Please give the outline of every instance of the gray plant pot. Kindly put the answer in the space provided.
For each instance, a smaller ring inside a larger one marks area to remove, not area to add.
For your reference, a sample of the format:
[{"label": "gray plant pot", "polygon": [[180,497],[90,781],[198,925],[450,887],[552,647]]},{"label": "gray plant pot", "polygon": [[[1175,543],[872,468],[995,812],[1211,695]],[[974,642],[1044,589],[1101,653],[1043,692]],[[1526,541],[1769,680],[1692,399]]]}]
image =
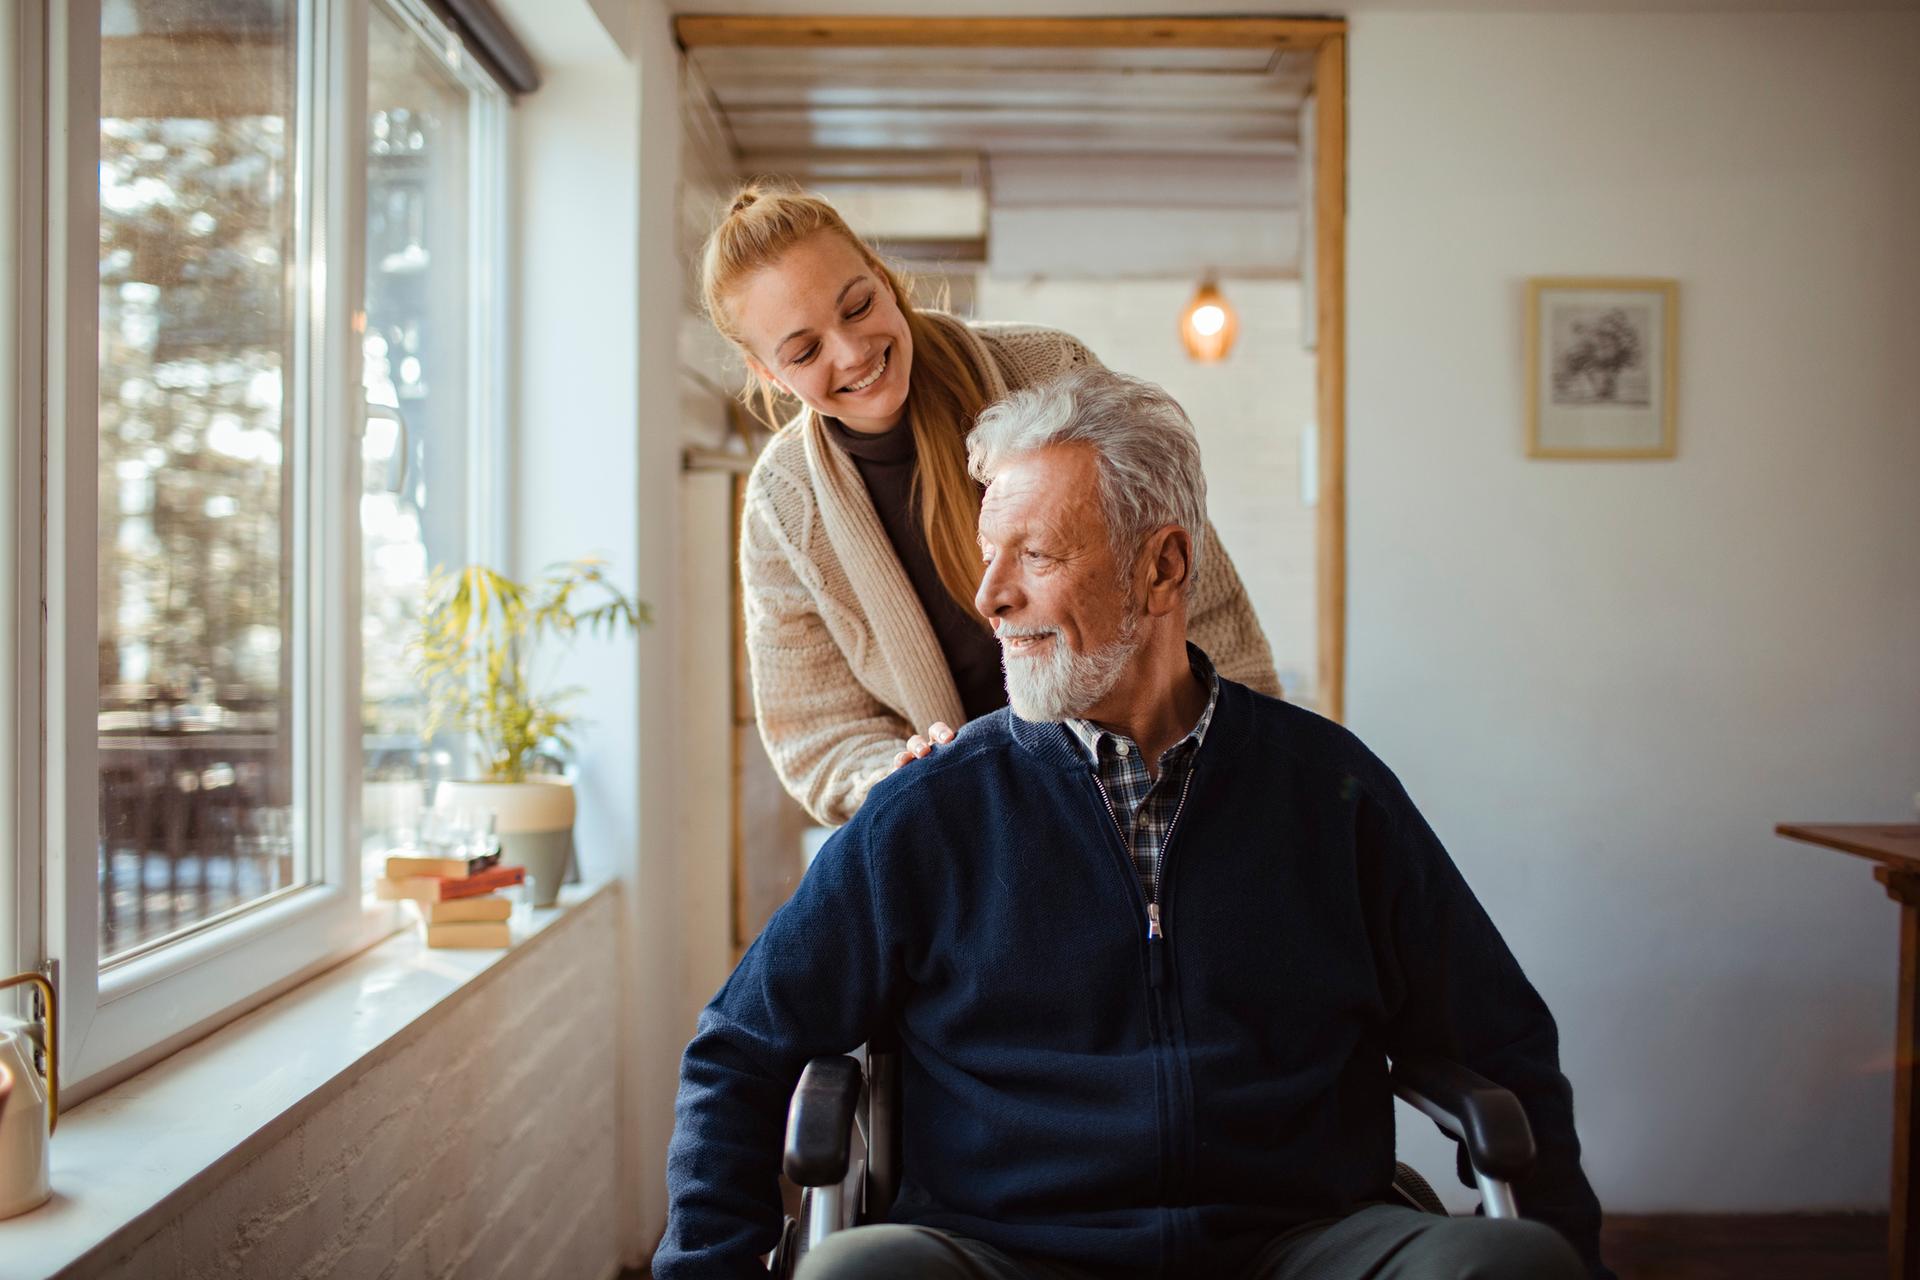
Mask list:
[{"label": "gray plant pot", "polygon": [[508,833],[501,835],[502,862],[511,865],[525,866],[533,907],[550,907],[554,905],[569,864],[573,846],[573,833],[571,827],[561,831]]}]

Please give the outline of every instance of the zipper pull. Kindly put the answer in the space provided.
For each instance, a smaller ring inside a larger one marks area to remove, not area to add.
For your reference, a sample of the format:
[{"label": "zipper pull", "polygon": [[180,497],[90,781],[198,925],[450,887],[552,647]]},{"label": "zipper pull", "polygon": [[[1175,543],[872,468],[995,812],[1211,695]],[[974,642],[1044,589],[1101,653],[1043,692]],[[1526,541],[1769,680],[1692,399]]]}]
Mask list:
[{"label": "zipper pull", "polygon": [[1158,902],[1149,902],[1148,907],[1148,935],[1151,985],[1156,990],[1162,989],[1164,982],[1165,936],[1161,927]]}]

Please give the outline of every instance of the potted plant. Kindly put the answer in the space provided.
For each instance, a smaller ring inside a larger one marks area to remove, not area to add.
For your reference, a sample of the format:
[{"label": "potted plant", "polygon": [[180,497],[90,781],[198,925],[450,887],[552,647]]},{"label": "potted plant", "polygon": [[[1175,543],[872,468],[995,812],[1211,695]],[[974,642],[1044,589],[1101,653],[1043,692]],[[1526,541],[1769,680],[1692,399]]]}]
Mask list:
[{"label": "potted plant", "polygon": [[526,867],[535,906],[552,906],[571,854],[575,801],[570,781],[533,770],[549,743],[564,754],[573,751],[575,718],[566,708],[582,691],[576,688],[536,689],[534,661],[543,638],[569,639],[579,632],[632,630],[652,621],[648,606],[627,596],[605,578],[601,561],[588,558],[549,566],[536,583],[523,584],[478,564],[456,571],[437,569],[430,575],[425,610],[412,647],[415,673],[426,699],[425,738],[447,731],[473,735],[480,763],[477,779],[442,782],[436,806],[448,810],[478,810],[493,814],[504,862]]}]

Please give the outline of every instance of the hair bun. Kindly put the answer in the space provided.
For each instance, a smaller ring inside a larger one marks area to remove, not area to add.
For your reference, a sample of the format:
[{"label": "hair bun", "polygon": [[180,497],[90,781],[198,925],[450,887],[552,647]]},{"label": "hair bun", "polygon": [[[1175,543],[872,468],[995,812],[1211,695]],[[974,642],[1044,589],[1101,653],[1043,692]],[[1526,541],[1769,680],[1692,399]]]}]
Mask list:
[{"label": "hair bun", "polygon": [[759,198],[759,192],[753,189],[749,189],[740,193],[732,203],[729,214],[736,214],[753,205]]}]

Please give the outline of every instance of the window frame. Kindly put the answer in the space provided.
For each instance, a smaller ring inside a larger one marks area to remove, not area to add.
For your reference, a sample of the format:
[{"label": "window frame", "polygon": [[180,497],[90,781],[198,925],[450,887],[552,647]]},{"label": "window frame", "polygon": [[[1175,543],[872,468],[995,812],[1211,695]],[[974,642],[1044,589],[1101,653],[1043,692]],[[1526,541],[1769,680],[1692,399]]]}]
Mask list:
[{"label": "window frame", "polygon": [[12,818],[0,831],[0,877],[10,890],[10,910],[0,911],[0,965],[9,973],[35,962],[41,895],[41,860],[22,853],[39,847],[38,754],[40,635],[25,602],[39,597],[39,505],[29,502],[24,477],[39,469],[42,370],[41,275],[20,269],[23,263],[44,261],[44,79],[47,15],[38,4],[19,4],[0,15],[0,386],[14,389],[0,398],[6,448],[0,455],[0,526],[10,531],[13,553],[0,561],[0,586],[7,614],[0,642],[0,804]]},{"label": "window frame", "polygon": [[[22,140],[47,139],[45,190],[17,189],[8,206],[23,250],[41,244],[47,268],[44,300],[22,285],[15,320],[20,391],[11,408],[19,427],[7,491],[22,538],[6,596],[18,622],[38,616],[42,626],[15,627],[13,735],[0,735],[0,762],[18,794],[12,874],[19,894],[11,949],[0,922],[0,960],[54,962],[61,1003],[63,1099],[76,1103],[313,974],[388,936],[403,923],[395,907],[365,904],[361,877],[360,450],[364,430],[358,333],[364,324],[368,30],[373,4],[391,11],[475,93],[470,218],[476,235],[467,265],[479,298],[466,336],[473,382],[469,535],[472,554],[494,556],[504,547],[497,488],[505,436],[498,354],[507,336],[503,302],[507,97],[415,0],[294,0],[296,165],[294,171],[293,419],[282,433],[293,476],[293,594],[295,803],[305,844],[307,879],[154,949],[102,964],[99,956],[97,571],[98,448],[100,0],[48,0],[10,7],[29,16],[17,20],[16,63],[45,65],[45,84],[21,84]],[[24,154],[0,186],[32,169]]]}]

